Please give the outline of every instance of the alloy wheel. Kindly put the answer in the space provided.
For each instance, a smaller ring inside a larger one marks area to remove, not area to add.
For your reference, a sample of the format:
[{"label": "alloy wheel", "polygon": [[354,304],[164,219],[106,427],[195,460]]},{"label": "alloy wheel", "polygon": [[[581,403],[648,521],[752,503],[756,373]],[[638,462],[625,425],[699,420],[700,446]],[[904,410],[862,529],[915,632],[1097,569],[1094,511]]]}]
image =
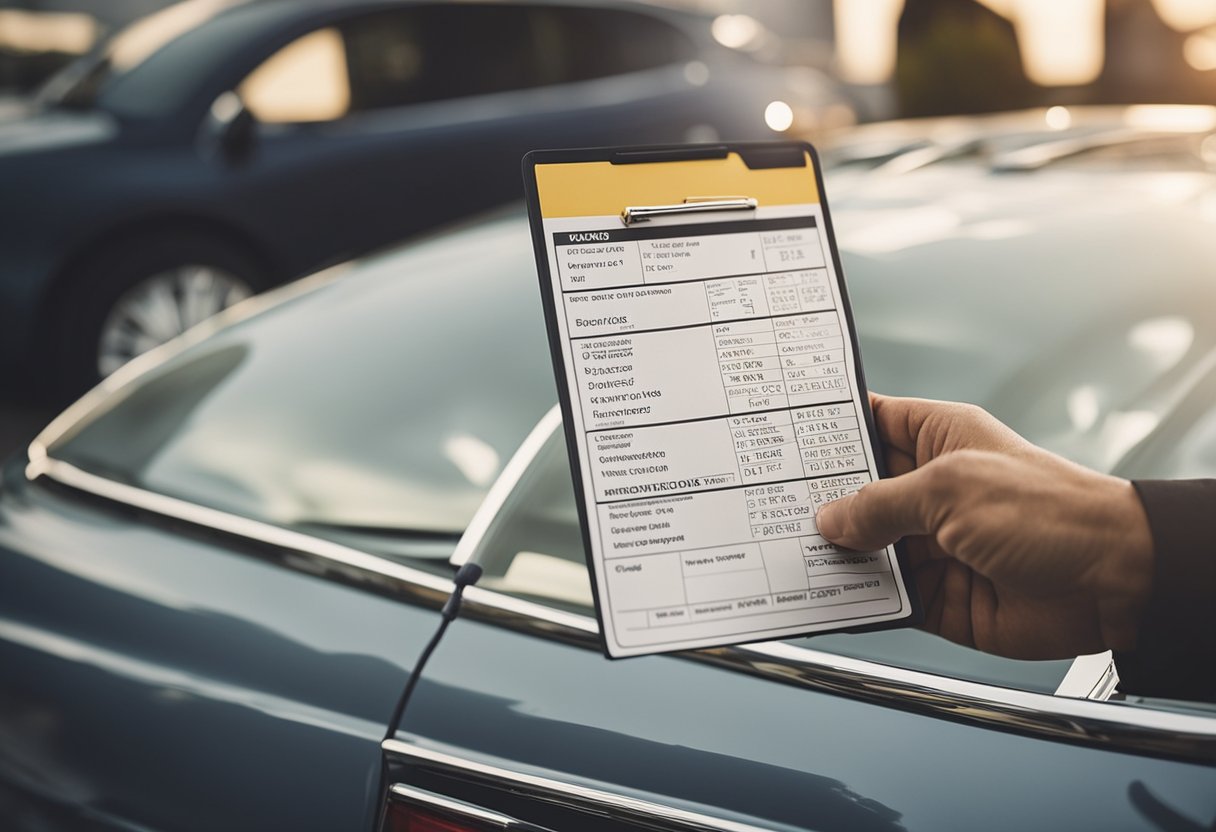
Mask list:
[{"label": "alloy wheel", "polygon": [[251,286],[239,277],[216,267],[195,264],[182,266],[156,274],[138,283],[122,295],[111,309],[102,326],[98,345],[97,368],[102,377],[107,376],[135,357],[166,342],[228,307],[254,294]]}]

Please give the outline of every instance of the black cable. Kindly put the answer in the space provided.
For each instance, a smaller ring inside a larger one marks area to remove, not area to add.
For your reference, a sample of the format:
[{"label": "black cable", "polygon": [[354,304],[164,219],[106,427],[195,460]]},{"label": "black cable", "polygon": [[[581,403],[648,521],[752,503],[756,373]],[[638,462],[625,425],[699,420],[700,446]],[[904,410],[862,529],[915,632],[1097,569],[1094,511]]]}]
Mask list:
[{"label": "black cable", "polygon": [[441,620],[438,628],[425,647],[411,671],[390,719],[384,739],[388,740],[395,736],[409,701],[421,677],[423,669],[442,638],[447,628],[459,613],[464,589],[468,586],[475,584],[482,574],[482,568],[474,563],[466,563],[459,568],[454,577],[454,589],[441,610]]}]

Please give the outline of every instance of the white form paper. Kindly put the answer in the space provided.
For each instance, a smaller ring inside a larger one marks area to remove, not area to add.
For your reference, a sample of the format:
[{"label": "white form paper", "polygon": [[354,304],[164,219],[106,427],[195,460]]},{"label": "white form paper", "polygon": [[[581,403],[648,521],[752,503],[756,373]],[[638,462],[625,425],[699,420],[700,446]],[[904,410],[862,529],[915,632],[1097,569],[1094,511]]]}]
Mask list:
[{"label": "white form paper", "polygon": [[816,534],[816,507],[860,488],[877,474],[859,400],[851,341],[819,204],[761,207],[747,216],[673,216],[625,227],[617,216],[546,218],[543,228],[590,533],[592,564],[608,652],[622,656],[758,640],[891,621],[911,614],[893,550],[862,553],[840,550]]}]

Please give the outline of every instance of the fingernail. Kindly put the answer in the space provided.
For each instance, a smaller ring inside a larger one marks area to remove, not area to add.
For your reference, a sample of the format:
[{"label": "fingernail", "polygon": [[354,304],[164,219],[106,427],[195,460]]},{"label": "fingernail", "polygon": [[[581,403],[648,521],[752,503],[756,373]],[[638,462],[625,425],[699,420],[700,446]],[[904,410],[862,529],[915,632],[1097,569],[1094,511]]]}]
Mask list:
[{"label": "fingernail", "polygon": [[816,515],[816,523],[819,534],[830,540],[832,539],[842,531],[835,516],[839,511],[834,507],[835,503],[829,503],[820,507]]}]

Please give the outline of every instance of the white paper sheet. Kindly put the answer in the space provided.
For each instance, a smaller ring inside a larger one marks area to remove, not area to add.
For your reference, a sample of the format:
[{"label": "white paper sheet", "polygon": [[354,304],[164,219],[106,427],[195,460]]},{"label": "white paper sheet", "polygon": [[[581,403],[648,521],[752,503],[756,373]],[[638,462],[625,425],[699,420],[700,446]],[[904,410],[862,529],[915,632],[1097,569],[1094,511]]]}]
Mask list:
[{"label": "white paper sheet", "polygon": [[759,208],[741,220],[739,214],[666,217],[626,228],[616,215],[543,220],[551,283],[589,522],[593,567],[608,652],[620,656],[768,639],[895,620],[910,615],[909,603],[893,550],[859,553],[839,550],[816,534],[816,507],[857,489],[877,476],[873,454],[859,402],[851,339],[819,204]]}]

